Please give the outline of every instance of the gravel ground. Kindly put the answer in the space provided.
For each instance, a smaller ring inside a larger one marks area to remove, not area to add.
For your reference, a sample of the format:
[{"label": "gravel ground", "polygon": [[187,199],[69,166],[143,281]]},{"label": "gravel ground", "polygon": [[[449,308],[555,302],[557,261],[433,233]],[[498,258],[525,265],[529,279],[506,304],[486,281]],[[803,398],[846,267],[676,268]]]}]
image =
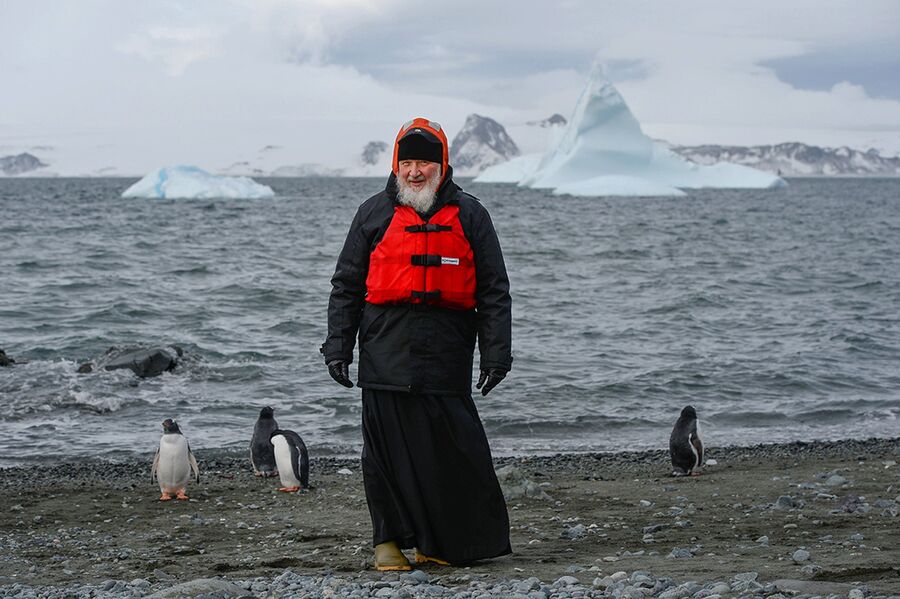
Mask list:
[{"label": "gravel ground", "polygon": [[126,462],[81,461],[0,470],[0,597],[501,597],[538,598],[591,597],[693,599],[729,597],[900,597],[900,438],[709,449],[713,461],[700,477],[671,478],[665,451],[518,457],[495,460],[508,497],[514,555],[458,568],[431,566],[404,575],[372,572],[370,528],[358,460],[317,459],[311,465],[312,491],[298,494],[278,494],[276,481],[254,478],[246,458],[218,451],[197,451],[204,479],[188,488],[189,501],[161,503],[149,476],[150,457]]}]

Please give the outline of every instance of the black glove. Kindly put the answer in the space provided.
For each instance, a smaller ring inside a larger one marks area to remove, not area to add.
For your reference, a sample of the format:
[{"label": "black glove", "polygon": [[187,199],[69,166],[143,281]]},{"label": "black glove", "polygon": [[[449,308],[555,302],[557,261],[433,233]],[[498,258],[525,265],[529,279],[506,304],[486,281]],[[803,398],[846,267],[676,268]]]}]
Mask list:
[{"label": "black glove", "polygon": [[349,377],[349,363],[340,359],[329,361],[327,364],[328,371],[331,377],[338,383],[346,387],[351,388],[354,386]]},{"label": "black glove", "polygon": [[481,390],[482,395],[485,396],[506,377],[507,372],[498,368],[489,368],[487,369],[481,369],[480,375],[477,383],[476,388]]}]

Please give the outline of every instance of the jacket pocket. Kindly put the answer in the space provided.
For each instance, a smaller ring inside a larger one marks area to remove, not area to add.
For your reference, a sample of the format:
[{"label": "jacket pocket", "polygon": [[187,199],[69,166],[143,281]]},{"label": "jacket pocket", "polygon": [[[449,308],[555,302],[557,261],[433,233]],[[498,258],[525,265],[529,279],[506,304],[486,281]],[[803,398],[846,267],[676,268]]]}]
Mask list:
[{"label": "jacket pocket", "polygon": [[375,304],[365,303],[360,321],[359,334],[359,340],[361,344],[378,335],[385,322],[386,308]]}]

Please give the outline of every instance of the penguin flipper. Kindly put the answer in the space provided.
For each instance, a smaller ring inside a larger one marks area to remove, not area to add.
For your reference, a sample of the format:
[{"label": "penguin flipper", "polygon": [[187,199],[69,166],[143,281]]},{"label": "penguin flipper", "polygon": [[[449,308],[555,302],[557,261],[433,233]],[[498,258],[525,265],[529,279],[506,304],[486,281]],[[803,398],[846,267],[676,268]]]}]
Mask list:
[{"label": "penguin flipper", "polygon": [[693,435],[690,440],[697,457],[696,462],[695,468],[698,468],[703,465],[704,451],[703,445],[698,435]]},{"label": "penguin flipper", "polygon": [[194,455],[188,446],[188,452],[189,462],[196,481],[198,484],[200,481],[200,474],[198,464]]},{"label": "penguin flipper", "polygon": [[159,449],[157,449],[151,468],[151,484],[157,479],[157,474],[159,463]]},{"label": "penguin flipper", "polygon": [[291,456],[292,458],[292,464],[294,471],[299,473],[299,479],[303,488],[309,488],[309,462],[308,451],[303,440],[296,432],[287,430],[281,432],[290,442],[292,446]]}]

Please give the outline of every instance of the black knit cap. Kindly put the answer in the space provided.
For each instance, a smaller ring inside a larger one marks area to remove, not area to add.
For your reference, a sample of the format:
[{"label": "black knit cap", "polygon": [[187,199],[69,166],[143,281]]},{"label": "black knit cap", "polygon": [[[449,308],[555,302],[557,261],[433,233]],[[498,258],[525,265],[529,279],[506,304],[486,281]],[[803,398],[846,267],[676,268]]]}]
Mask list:
[{"label": "black knit cap", "polygon": [[405,134],[398,142],[398,161],[409,160],[424,160],[441,164],[443,160],[443,146],[438,138],[429,132],[419,128],[414,128]]}]

